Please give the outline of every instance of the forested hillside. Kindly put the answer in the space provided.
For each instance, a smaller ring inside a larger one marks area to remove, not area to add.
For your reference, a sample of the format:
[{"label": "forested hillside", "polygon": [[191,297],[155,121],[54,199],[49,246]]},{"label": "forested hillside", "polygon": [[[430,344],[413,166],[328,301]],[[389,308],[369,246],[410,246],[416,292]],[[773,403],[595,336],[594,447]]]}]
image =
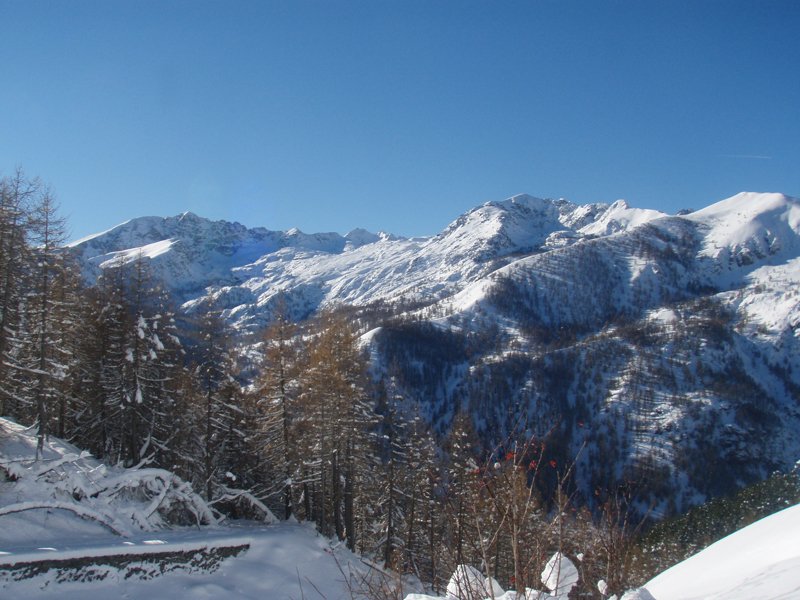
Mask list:
[{"label": "forested hillside", "polygon": [[143,217],[65,247],[66,225],[47,186],[19,171],[2,179],[0,226],[0,415],[37,428],[40,441],[55,434],[110,465],[160,467],[181,476],[220,516],[253,518],[268,515],[314,521],[321,532],[439,587],[459,563],[484,564],[507,587],[529,587],[554,547],[582,556],[586,582],[604,578],[615,593],[636,578],[626,540],[640,527],[791,468],[800,456],[800,201],[776,194],[742,194],[701,211],[673,217],[618,204],[584,206],[527,196],[482,205],[460,217],[438,236],[410,240],[357,230],[346,235],[272,232],[185,214],[174,218]]}]

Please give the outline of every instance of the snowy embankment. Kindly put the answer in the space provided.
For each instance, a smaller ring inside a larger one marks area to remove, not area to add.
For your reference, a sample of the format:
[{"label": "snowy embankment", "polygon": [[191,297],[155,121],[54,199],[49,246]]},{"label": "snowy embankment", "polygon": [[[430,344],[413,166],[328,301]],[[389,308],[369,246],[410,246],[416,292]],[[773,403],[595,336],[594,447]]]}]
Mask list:
[{"label": "snowy embankment", "polygon": [[[216,522],[204,502],[182,480],[161,469],[126,469],[105,465],[71,445],[51,436],[37,461],[35,431],[0,418],[0,598],[76,598],[118,598],[150,600],[154,598],[299,598],[337,600],[351,597],[343,574],[371,570],[342,546],[319,536],[312,525],[293,523],[270,525],[253,523],[228,525]],[[178,512],[195,525],[176,527],[169,522]]]},{"label": "snowy embankment", "polygon": [[80,531],[86,536],[98,532],[128,537],[142,531],[157,531],[179,521],[188,524],[215,524],[216,520],[208,506],[192,489],[190,485],[171,473],[162,469],[110,467],[94,459],[90,454],[52,436],[37,450],[38,440],[33,430],[0,418],[0,518],[4,518],[4,526],[0,532],[0,543],[19,539],[23,529],[26,537],[55,538]]},{"label": "snowy embankment", "polygon": [[[246,599],[344,600],[351,598],[343,574],[360,561],[344,548],[331,546],[330,542],[317,534],[313,526],[294,523],[284,523],[279,525],[231,527],[219,527],[212,531],[187,530],[160,532],[157,537],[140,535],[123,541],[89,544],[84,541],[76,546],[68,539],[49,548],[31,549],[0,555],[0,596],[19,600],[48,598],[84,600],[88,598],[151,600],[159,598]],[[12,566],[33,559],[38,560],[53,560],[31,577],[14,581]],[[67,557],[94,556],[93,567],[77,572],[77,567],[66,562]],[[174,556],[181,553],[194,554],[198,558],[193,562],[175,562]],[[234,549],[229,556],[212,554],[211,560],[203,560],[212,549]]]},{"label": "snowy embankment", "polygon": [[769,516],[715,543],[696,555],[662,573],[650,581],[645,587],[656,600],[786,600],[800,598],[800,504]]},{"label": "snowy embankment", "polygon": [[[77,599],[92,597],[151,600],[155,598],[252,599],[275,598],[344,600],[352,597],[347,578],[354,587],[377,571],[341,546],[320,536],[311,524],[286,523],[269,525],[241,524],[171,528],[164,518],[165,508],[182,507],[199,520],[206,518],[204,505],[180,480],[161,470],[109,468],[55,437],[45,444],[42,458],[36,460],[36,438],[30,430],[0,418],[0,597]],[[785,600],[800,598],[800,504],[756,522],[659,575],[642,588],[625,595],[630,600]],[[457,572],[448,589],[448,598],[468,597],[518,600],[516,592],[502,590],[494,579],[487,581],[476,571],[466,566]],[[527,598],[547,599],[566,598],[578,575],[568,558],[555,555],[542,574],[543,591],[531,590]],[[434,597],[411,592],[407,600],[428,600]]]}]

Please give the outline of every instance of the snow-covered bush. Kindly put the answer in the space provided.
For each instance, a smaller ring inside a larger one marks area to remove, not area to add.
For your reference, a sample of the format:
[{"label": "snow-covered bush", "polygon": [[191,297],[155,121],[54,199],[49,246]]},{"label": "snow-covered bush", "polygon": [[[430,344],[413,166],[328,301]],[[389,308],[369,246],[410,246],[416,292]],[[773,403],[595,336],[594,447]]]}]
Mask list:
[{"label": "snow-covered bush", "polygon": [[216,520],[208,506],[192,489],[190,484],[166,470],[149,468],[127,468],[105,465],[63,441],[52,438],[45,446],[42,458],[36,461],[36,439],[26,428],[1,419],[0,428],[5,429],[7,435],[0,446],[0,471],[5,471],[8,480],[0,487],[0,516],[40,509],[67,511],[85,519],[97,522],[118,535],[128,536],[137,531],[152,531],[176,525],[215,524]]},{"label": "snow-covered bush", "polygon": [[[447,586],[445,600],[483,600],[487,599],[504,600],[522,600],[522,596],[513,591],[506,592],[493,577],[486,577],[477,569],[468,565],[459,565],[455,570]],[[525,589],[524,600],[567,600],[569,593],[579,580],[579,573],[572,561],[557,551],[546,564],[541,574],[541,581],[548,590]],[[409,594],[405,600],[434,600],[435,597],[422,594]]]}]

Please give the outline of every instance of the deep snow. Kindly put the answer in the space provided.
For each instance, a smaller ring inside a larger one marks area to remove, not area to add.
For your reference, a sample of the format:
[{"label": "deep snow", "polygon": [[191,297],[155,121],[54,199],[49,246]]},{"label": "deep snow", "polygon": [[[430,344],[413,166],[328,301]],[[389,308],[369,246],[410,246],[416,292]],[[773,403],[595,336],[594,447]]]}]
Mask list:
[{"label": "deep snow", "polygon": [[[168,473],[157,469],[127,469],[106,466],[70,444],[52,436],[44,443],[41,460],[36,460],[36,430],[0,418],[0,599],[54,598],[84,600],[88,598],[118,598],[150,600],[157,598],[341,599],[350,597],[343,573],[374,571],[343,546],[321,537],[311,525],[292,522],[268,525],[251,522],[214,523],[210,526],[170,528],[154,513],[145,518],[153,509],[153,498],[139,493],[120,493],[119,482],[153,486],[153,475]],[[223,559],[216,570],[185,567],[154,577],[161,565],[134,564],[122,569],[104,564],[104,557],[123,557],[123,561],[163,553],[209,554],[209,550],[245,546],[250,548],[236,556]],[[41,561],[62,561],[95,556],[100,566],[91,568],[91,581],[67,581],[77,570],[64,574],[65,565],[52,564],[47,571],[23,580],[13,566]],[[111,487],[115,491],[113,499],[96,492]],[[21,510],[10,514],[1,514],[10,508]],[[183,483],[176,479],[172,487],[179,488]],[[113,534],[108,524],[123,535]],[[51,508],[31,508],[37,505],[46,505]],[[167,494],[154,495],[163,500]]]},{"label": "deep snow", "polygon": [[[128,600],[152,600],[156,598],[237,599],[316,599],[338,600],[350,597],[339,564],[346,573],[351,564],[366,569],[347,549],[334,546],[316,533],[313,526],[294,523],[285,523],[278,525],[223,526],[212,530],[181,530],[114,540],[100,539],[93,544],[84,540],[76,543],[66,539],[46,547],[23,548],[21,539],[13,551],[0,553],[0,597],[21,600],[32,598],[50,598],[84,600],[88,598],[124,598]],[[107,577],[101,581],[56,583],[57,570],[22,581],[9,581],[3,569],[11,563],[47,559],[64,559],[76,556],[99,556],[226,546],[247,544],[251,547],[239,557],[224,559],[218,569],[212,573],[174,571],[145,581],[134,575],[127,578],[115,569],[109,567]]]}]

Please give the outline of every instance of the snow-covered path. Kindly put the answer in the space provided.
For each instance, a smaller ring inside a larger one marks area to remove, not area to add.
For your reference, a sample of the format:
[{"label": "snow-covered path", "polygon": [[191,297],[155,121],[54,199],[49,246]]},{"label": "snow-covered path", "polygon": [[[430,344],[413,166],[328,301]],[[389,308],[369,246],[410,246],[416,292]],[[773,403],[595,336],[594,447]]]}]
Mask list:
[{"label": "snow-covered path", "polygon": [[311,525],[284,523],[279,525],[238,527],[221,527],[214,530],[190,530],[152,533],[132,538],[119,538],[94,545],[64,542],[49,549],[24,548],[20,545],[13,550],[0,553],[0,572],[7,564],[47,558],[56,560],[82,556],[102,556],[110,554],[133,554],[150,551],[166,552],[200,548],[250,544],[250,549],[236,557],[225,559],[214,573],[190,573],[178,570],[144,581],[135,575],[125,579],[117,569],[107,568],[105,579],[91,582],[56,582],[56,570],[17,583],[0,577],[0,598],[13,598],[17,600],[48,598],[83,600],[90,598],[145,600],[184,598],[193,599],[318,599],[337,600],[350,598],[337,562],[347,571],[349,562],[358,560],[343,548],[331,548],[329,541],[318,535]]}]

